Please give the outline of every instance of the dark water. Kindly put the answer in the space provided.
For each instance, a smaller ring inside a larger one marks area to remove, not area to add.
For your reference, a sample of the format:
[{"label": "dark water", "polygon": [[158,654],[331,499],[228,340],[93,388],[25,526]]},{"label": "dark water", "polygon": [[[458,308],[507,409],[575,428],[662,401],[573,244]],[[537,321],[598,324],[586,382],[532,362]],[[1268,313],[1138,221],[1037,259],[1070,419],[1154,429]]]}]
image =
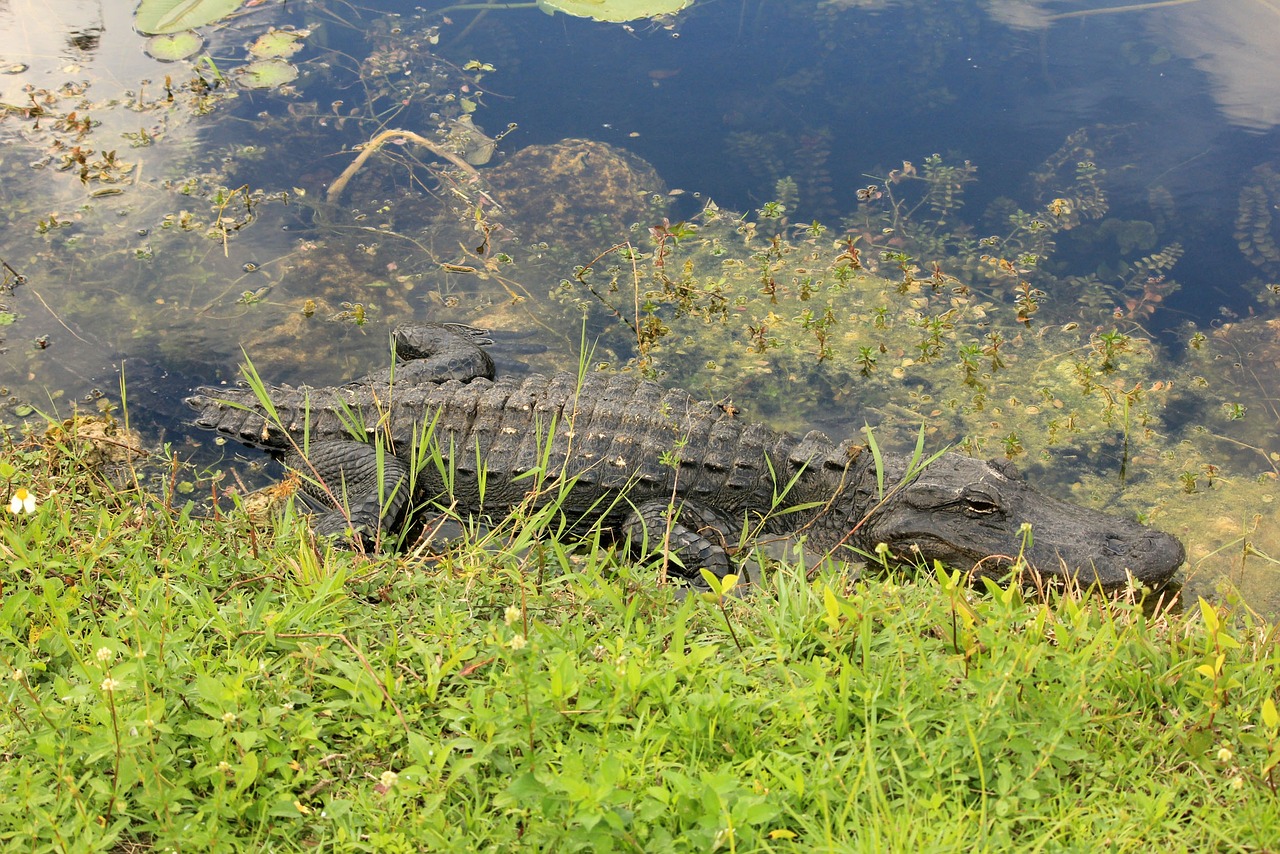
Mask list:
[{"label": "dark water", "polygon": [[[389,127],[431,135],[477,105],[470,119],[491,137],[510,125],[484,175],[525,148],[577,137],[609,143],[647,160],[671,189],[670,220],[696,217],[708,200],[749,216],[779,197],[781,177],[795,182],[786,217],[791,224],[821,221],[833,237],[858,232],[859,190],[933,154],[978,168],[947,228],[973,239],[1007,230],[999,212],[1041,207],[1062,188],[1034,179],[1069,140],[1083,140],[1058,167],[1066,174],[1082,149],[1105,171],[1107,211],[1059,234],[1043,273],[1059,287],[1092,280],[1121,315],[1127,300],[1149,300],[1143,312],[1116,322],[1163,345],[1128,381],[1181,391],[1208,377],[1199,396],[1167,398],[1124,478],[1131,435],[1085,436],[1025,460],[1037,475],[1092,502],[1148,513],[1189,539],[1203,591],[1227,577],[1261,603],[1277,599],[1280,581],[1262,532],[1273,527],[1279,442],[1269,284],[1280,283],[1280,263],[1263,258],[1280,231],[1280,137],[1280,60],[1272,47],[1280,16],[1267,4],[1216,0],[1151,5],[1029,0],[699,0],[676,19],[609,24],[524,8],[444,9],[444,3],[297,3],[255,7],[223,25],[202,28],[209,60],[158,63],[147,56],[128,9],[95,2],[0,0],[0,199],[6,210],[0,257],[28,281],[0,293],[0,384],[13,399],[9,420],[31,405],[58,412],[100,390],[116,397],[123,362],[135,425],[204,462],[224,454],[188,428],[180,398],[196,383],[233,380],[246,353],[273,379],[322,383],[353,376],[386,358],[385,330],[407,316],[470,320],[502,328],[499,365],[510,372],[571,362],[580,334],[574,315],[552,299],[560,282],[600,247],[541,257],[526,238],[506,279],[441,273],[441,263],[469,263],[470,231],[440,225],[429,205],[452,197],[407,147],[386,147],[333,208],[320,203],[359,145]],[[900,406],[883,406],[846,374],[815,369],[821,407],[788,406],[785,388],[771,397],[743,378],[696,370],[673,376],[707,394],[748,394],[748,410],[789,426],[862,424],[859,401],[875,411],[867,419],[894,428],[894,411],[928,419],[937,380],[905,378]],[[281,90],[240,86],[247,45],[273,25],[307,29],[297,82]],[[545,185],[547,243],[572,242],[591,226],[555,216],[582,188]],[[74,147],[118,154],[137,171],[81,180],[65,159]],[[211,239],[219,209],[234,219],[240,197],[219,208],[217,192],[243,186],[263,192],[251,220]],[[1184,253],[1147,295],[1133,265],[1175,243]],[[1203,486],[1206,465],[1218,466],[1234,491]],[[1176,478],[1199,472],[1200,487],[1183,495]],[[61,91],[39,114],[31,110],[42,90]],[[1212,341],[1205,352],[1187,348],[1197,331]],[[1107,303],[1085,325],[1112,324]],[[1068,306],[1078,294],[1064,289],[1046,298]],[[960,268],[950,249],[929,260]]]},{"label": "dark water", "polygon": [[[494,114],[521,125],[512,142],[550,142],[570,135],[600,138],[626,146],[651,161],[672,186],[699,190],[733,209],[751,209],[772,198],[772,189],[726,156],[729,135],[740,130],[778,130],[794,136],[829,133],[830,204],[798,212],[798,219],[838,216],[854,207],[853,191],[907,159],[917,161],[934,151],[978,164],[980,179],[970,193],[970,206],[980,209],[995,196],[1027,197],[1026,176],[1073,132],[1102,124],[1122,131],[1123,171],[1114,176],[1112,217],[1151,220],[1148,192],[1157,186],[1169,191],[1178,216],[1160,232],[1161,241],[1179,240],[1188,249],[1177,275],[1184,286],[1169,307],[1204,322],[1215,317],[1221,305],[1246,314],[1254,296],[1233,285],[1257,273],[1237,250],[1232,232],[1238,192],[1250,169],[1280,153],[1276,128],[1224,115],[1213,98],[1211,79],[1154,32],[1151,19],[1175,16],[1177,9],[1089,17],[1059,22],[1043,30],[1016,30],[990,18],[979,3],[908,2],[814,19],[782,3],[720,2],[698,9],[672,31],[623,32],[616,27],[534,16],[506,24],[519,39],[518,71],[495,78],[494,87],[514,100],[494,103]],[[1068,263],[1088,268],[1117,248],[1083,243],[1067,246]],[[1280,29],[1280,16],[1259,14],[1258,26]],[[1280,82],[1258,97],[1277,97]]]}]

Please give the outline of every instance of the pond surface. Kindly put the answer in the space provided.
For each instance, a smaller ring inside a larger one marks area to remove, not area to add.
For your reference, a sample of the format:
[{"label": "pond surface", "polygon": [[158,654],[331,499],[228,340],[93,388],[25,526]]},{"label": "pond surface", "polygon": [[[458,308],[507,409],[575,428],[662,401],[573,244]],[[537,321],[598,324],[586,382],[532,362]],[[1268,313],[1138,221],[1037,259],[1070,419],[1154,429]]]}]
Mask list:
[{"label": "pond surface", "polygon": [[1259,610],[1280,611],[1276,494],[1280,457],[1280,413],[1274,392],[1280,360],[1280,55],[1273,48],[1280,12],[1272,3],[1214,0],[1129,4],[1059,0],[699,0],[675,18],[617,24],[494,4],[292,2],[249,6],[198,31],[204,47],[187,59],[162,63],[121,3],[0,0],[0,261],[0,376],[7,422],[120,399],[123,376],[132,424],[202,464],[240,456],[189,429],[181,399],[194,384],[235,380],[246,353],[268,379],[319,384],[355,376],[387,360],[386,330],[408,318],[467,321],[497,330],[499,369],[508,373],[574,366],[587,339],[593,366],[647,371],[782,427],[850,434],[870,422],[887,444],[910,445],[923,422],[930,442],[1013,459],[1048,491],[1146,518],[1188,542],[1188,589],[1218,596],[1235,587]]}]

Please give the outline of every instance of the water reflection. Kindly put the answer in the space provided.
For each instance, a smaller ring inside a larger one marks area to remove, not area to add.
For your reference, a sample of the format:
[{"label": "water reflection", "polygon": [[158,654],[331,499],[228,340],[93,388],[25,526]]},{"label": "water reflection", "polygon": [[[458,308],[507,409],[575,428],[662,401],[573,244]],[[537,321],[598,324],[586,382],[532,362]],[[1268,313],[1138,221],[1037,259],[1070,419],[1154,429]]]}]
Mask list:
[{"label": "water reflection", "polygon": [[1274,50],[1274,34],[1280,23],[1280,7],[1268,2],[1238,2],[1234,0],[1170,0],[1128,4],[1087,4],[1085,8],[1075,8],[1081,4],[1043,0],[987,0],[987,9],[996,20],[1021,29],[1046,29],[1074,22],[1085,23],[1113,15],[1141,16],[1142,24],[1177,55],[1189,59],[1212,79],[1212,92],[1224,115],[1235,124],[1264,131],[1280,123],[1280,55]]},{"label": "water reflection", "polygon": [[27,66],[21,73],[0,74],[0,101],[9,104],[26,103],[26,87],[57,87],[67,80],[91,76],[102,97],[118,96],[123,89],[135,87],[140,79],[156,74],[162,66],[147,59],[138,49],[138,38],[132,30],[132,4],[83,0],[56,0],[50,3],[31,0],[9,0],[0,6],[0,69]]}]

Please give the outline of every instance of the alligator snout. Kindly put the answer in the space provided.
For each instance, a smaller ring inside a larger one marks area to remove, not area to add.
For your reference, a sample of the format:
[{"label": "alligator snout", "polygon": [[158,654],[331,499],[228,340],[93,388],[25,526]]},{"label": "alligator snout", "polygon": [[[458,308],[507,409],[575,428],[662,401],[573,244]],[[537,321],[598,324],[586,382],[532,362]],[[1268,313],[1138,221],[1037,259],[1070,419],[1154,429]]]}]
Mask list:
[{"label": "alligator snout", "polygon": [[1180,540],[1162,532],[1152,532],[1150,536],[1151,541],[1149,561],[1164,567],[1162,575],[1159,579],[1159,583],[1167,581],[1177,569],[1186,561],[1186,551]]}]

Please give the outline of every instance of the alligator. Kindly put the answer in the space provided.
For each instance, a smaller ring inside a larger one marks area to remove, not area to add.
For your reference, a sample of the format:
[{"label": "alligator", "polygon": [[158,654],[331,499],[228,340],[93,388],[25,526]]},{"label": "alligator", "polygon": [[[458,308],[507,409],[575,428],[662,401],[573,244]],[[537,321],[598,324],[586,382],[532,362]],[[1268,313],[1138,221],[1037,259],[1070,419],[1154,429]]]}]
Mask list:
[{"label": "alligator", "polygon": [[487,331],[458,324],[418,324],[396,328],[392,366],[335,388],[265,386],[269,409],[249,387],[199,388],[185,401],[199,412],[195,424],[267,451],[303,475],[304,489],[327,509],[312,524],[316,533],[358,538],[403,530],[414,510],[429,504],[493,518],[553,502],[575,530],[605,529],[642,555],[667,554],[672,573],[699,587],[702,567],[721,577],[735,571],[731,555],[762,536],[801,537],[806,554],[853,560],[879,557],[964,569],[973,577],[1002,577],[1018,565],[1047,580],[1117,591],[1138,582],[1155,587],[1169,580],[1186,556],[1180,540],[1140,523],[1053,498],[1030,487],[1011,463],[946,452],[927,460],[882,452],[850,439],[836,443],[818,430],[799,436],[745,421],[735,409],[632,376],[587,372],[495,379]]}]

